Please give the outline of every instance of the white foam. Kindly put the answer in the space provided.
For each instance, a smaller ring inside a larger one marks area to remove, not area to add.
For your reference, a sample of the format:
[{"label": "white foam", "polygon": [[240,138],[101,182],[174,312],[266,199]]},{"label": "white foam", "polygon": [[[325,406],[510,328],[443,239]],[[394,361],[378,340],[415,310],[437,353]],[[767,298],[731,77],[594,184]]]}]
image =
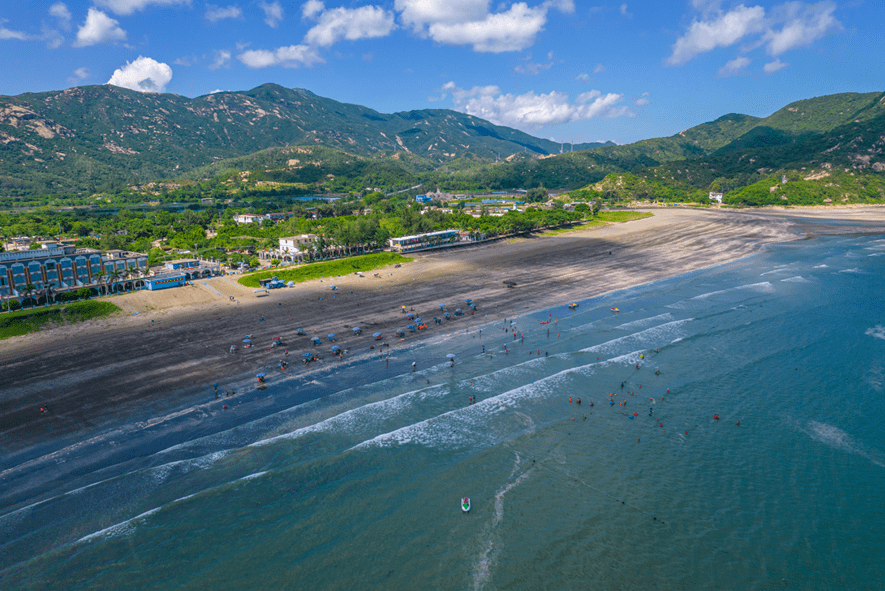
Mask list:
[{"label": "white foam", "polygon": [[642,328],[658,322],[662,322],[667,320],[671,320],[673,317],[671,313],[664,313],[659,315],[651,317],[636,320],[619,325],[615,327],[616,329],[629,330],[634,330]]},{"label": "white foam", "polygon": [[861,274],[862,274],[866,273],[864,271],[858,268],[852,268],[848,269],[844,269],[839,271],[839,273]]},{"label": "white foam", "polygon": [[619,348],[624,349],[628,347],[649,348],[654,348],[662,343],[671,342],[676,338],[683,338],[687,335],[678,330],[684,325],[695,320],[692,318],[673,321],[631,334],[580,350],[581,353],[602,353],[615,352]]},{"label": "white foam", "polygon": [[885,340],[885,326],[879,325],[874,326],[876,327],[869,328],[865,331],[865,335],[880,339]]},{"label": "white foam", "polygon": [[763,293],[770,293],[774,290],[773,285],[769,282],[765,281],[765,282],[744,285],[699,295],[691,298],[693,300],[705,299],[712,296],[724,294],[739,290],[751,290]]},{"label": "white foam", "polygon": [[795,283],[811,283],[811,281],[802,277],[803,276],[796,276],[794,277],[786,278],[781,280],[782,282]]},{"label": "white foam", "polygon": [[817,265],[812,268],[816,268],[814,269],[822,268],[828,268],[828,265],[824,264],[820,264],[822,265]]},{"label": "white foam", "polygon": [[[541,399],[556,391],[570,375],[592,372],[597,363],[567,369],[486,399],[469,406],[449,411],[434,417],[381,434],[353,446],[352,450],[370,447],[390,447],[396,445],[414,444],[435,448],[471,447],[493,445],[498,442],[495,434],[491,428],[494,419],[504,413],[514,413],[524,401]],[[639,358],[640,351],[636,351],[605,362],[612,363],[628,360],[634,364]]]},{"label": "white foam", "polygon": [[310,433],[335,431],[342,432],[353,431],[357,425],[364,427],[372,420],[377,421],[382,420],[394,412],[425,398],[444,396],[450,392],[447,386],[436,385],[429,388],[410,391],[391,398],[371,403],[352,409],[331,417],[315,424],[303,427],[294,431],[251,443],[248,447],[259,447],[280,441],[298,438]]},{"label": "white foam", "polygon": [[806,432],[810,437],[835,449],[837,449],[861,456],[869,460],[874,464],[881,467],[885,467],[885,463],[878,454],[872,455],[861,448],[853,439],[850,435],[835,426],[815,421],[810,421]]},{"label": "white foam", "polygon": [[92,541],[97,538],[104,537],[114,537],[122,535],[127,535],[135,530],[135,524],[160,510],[159,506],[123,522],[114,525],[99,531],[80,538],[76,543]]},{"label": "white foam", "polygon": [[260,477],[268,473],[268,471],[263,471],[255,473],[243,477],[238,480],[240,481],[244,481],[249,480]]}]

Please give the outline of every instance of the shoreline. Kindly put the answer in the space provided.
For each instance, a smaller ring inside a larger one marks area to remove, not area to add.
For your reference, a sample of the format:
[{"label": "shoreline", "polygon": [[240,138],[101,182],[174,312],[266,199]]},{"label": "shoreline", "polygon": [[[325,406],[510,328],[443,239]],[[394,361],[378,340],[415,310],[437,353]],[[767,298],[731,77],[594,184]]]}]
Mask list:
[{"label": "shoreline", "polygon": [[[478,306],[477,317],[465,316],[405,337],[409,343],[460,330],[475,317],[479,324],[592,297],[736,260],[759,252],[768,245],[828,234],[885,234],[885,209],[851,207],[813,216],[805,208],[781,211],[665,210],[649,208],[654,217],[549,236],[534,235],[456,249],[425,252],[400,268],[385,267],[380,278],[351,276],[333,278],[338,290],[333,293],[328,280],[307,282],[258,299],[248,289],[224,277],[162,292],[138,292],[110,299],[125,311],[115,317],[55,328],[0,341],[0,355],[6,370],[0,378],[0,443],[11,456],[27,455],[27,450],[93,433],[129,418],[168,411],[202,394],[212,395],[212,384],[247,383],[248,377],[270,365],[268,388],[272,389],[282,351],[268,351],[272,336],[281,336],[287,344],[290,379],[304,373],[300,353],[318,349],[308,344],[315,331],[322,340],[323,368],[333,371],[326,333],[343,335],[337,343],[354,357],[369,349],[373,332],[380,331],[388,344],[400,341],[392,332],[409,324],[398,307],[416,308],[426,321],[439,314],[438,304],[443,303],[452,311],[470,297]],[[243,351],[241,340],[252,333],[259,346]],[[352,337],[351,326],[362,326],[363,337]],[[504,288],[503,280],[517,281],[515,289]],[[305,328],[305,337],[294,337],[295,328]],[[38,407],[46,403],[51,411],[42,416]],[[813,223],[802,223],[801,217],[820,217]],[[229,302],[228,295],[238,296],[240,304]],[[235,354],[228,353],[231,343],[239,347]]]}]

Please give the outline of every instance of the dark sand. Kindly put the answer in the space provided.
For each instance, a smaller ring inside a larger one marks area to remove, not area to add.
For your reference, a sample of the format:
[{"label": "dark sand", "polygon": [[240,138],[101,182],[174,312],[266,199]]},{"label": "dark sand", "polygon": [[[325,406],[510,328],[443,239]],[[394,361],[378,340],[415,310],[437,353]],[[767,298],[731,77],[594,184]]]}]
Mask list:
[{"label": "dark sand", "polygon": [[[118,419],[169,406],[198,392],[211,393],[211,383],[253,373],[282,359],[282,351],[268,351],[272,336],[283,336],[289,348],[290,373],[302,372],[301,353],[318,349],[329,363],[327,333],[338,333],[341,347],[364,352],[372,343],[372,332],[382,332],[387,343],[397,341],[394,330],[408,324],[399,306],[413,307],[427,320],[440,315],[438,304],[446,303],[451,311],[470,297],[480,308],[476,321],[507,317],[727,262],[759,251],[768,244],[806,238],[814,234],[885,233],[885,208],[846,208],[819,210],[761,211],[670,209],[653,210],[656,217],[552,236],[534,236],[446,250],[419,253],[414,262],[380,271],[380,278],[351,276],[307,283],[259,297],[230,278],[216,278],[190,286],[158,292],[140,292],[112,298],[125,312],[116,317],[58,328],[0,341],[0,445],[7,454],[58,436],[87,433]],[[466,316],[406,337],[412,339],[466,328],[472,317]],[[256,348],[240,348],[246,334],[255,334]],[[308,343],[315,329],[325,344],[315,349]],[[363,338],[354,338],[351,326],[363,327]],[[515,289],[504,288],[503,280],[516,281]],[[307,330],[307,336],[295,337],[297,327]],[[46,403],[51,412],[41,414],[39,408]],[[239,347],[235,354],[228,353],[231,343]]]}]

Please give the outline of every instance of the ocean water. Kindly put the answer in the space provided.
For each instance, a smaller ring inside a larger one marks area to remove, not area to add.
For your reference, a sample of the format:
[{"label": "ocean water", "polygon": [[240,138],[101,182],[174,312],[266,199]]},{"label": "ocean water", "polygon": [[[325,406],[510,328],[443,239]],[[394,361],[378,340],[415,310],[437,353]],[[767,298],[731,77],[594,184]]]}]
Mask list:
[{"label": "ocean water", "polygon": [[[880,589],[885,578],[885,400],[885,238],[827,237],[774,246],[761,255],[584,301],[572,312],[564,305],[515,318],[456,320],[451,333],[393,347],[389,364],[372,351],[284,379],[274,372],[264,392],[240,384],[237,396],[216,401],[211,395],[189,406],[11,457],[0,464],[0,586],[4,589],[732,589]],[[473,501],[469,514],[458,507],[464,495]]]}]

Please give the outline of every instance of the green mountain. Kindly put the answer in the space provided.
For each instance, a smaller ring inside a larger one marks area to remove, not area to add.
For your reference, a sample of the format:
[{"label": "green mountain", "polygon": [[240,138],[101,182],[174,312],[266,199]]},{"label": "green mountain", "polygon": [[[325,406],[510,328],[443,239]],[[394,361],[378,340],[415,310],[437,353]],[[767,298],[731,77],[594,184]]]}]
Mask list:
[{"label": "green mountain", "polygon": [[[174,177],[222,159],[248,155],[274,146],[320,145],[363,156],[409,152],[437,164],[466,157],[493,160],[522,152],[544,155],[560,152],[560,144],[451,110],[424,110],[385,114],[357,105],[346,104],[318,96],[309,91],[266,84],[245,92],[221,92],[191,99],[171,94],[147,94],[107,85],[70,88],[63,91],[0,97],[0,190],[8,194],[64,193]],[[582,144],[574,147],[583,150],[604,144]]]},{"label": "green mountain", "polygon": [[759,124],[728,144],[701,158],[673,161],[656,166],[636,167],[629,176],[614,174],[593,186],[594,190],[622,199],[673,198],[680,194],[702,200],[709,191],[723,192],[725,203],[749,205],[770,205],[882,201],[885,197],[885,93],[833,95],[794,103],[767,118],[759,120]]}]

